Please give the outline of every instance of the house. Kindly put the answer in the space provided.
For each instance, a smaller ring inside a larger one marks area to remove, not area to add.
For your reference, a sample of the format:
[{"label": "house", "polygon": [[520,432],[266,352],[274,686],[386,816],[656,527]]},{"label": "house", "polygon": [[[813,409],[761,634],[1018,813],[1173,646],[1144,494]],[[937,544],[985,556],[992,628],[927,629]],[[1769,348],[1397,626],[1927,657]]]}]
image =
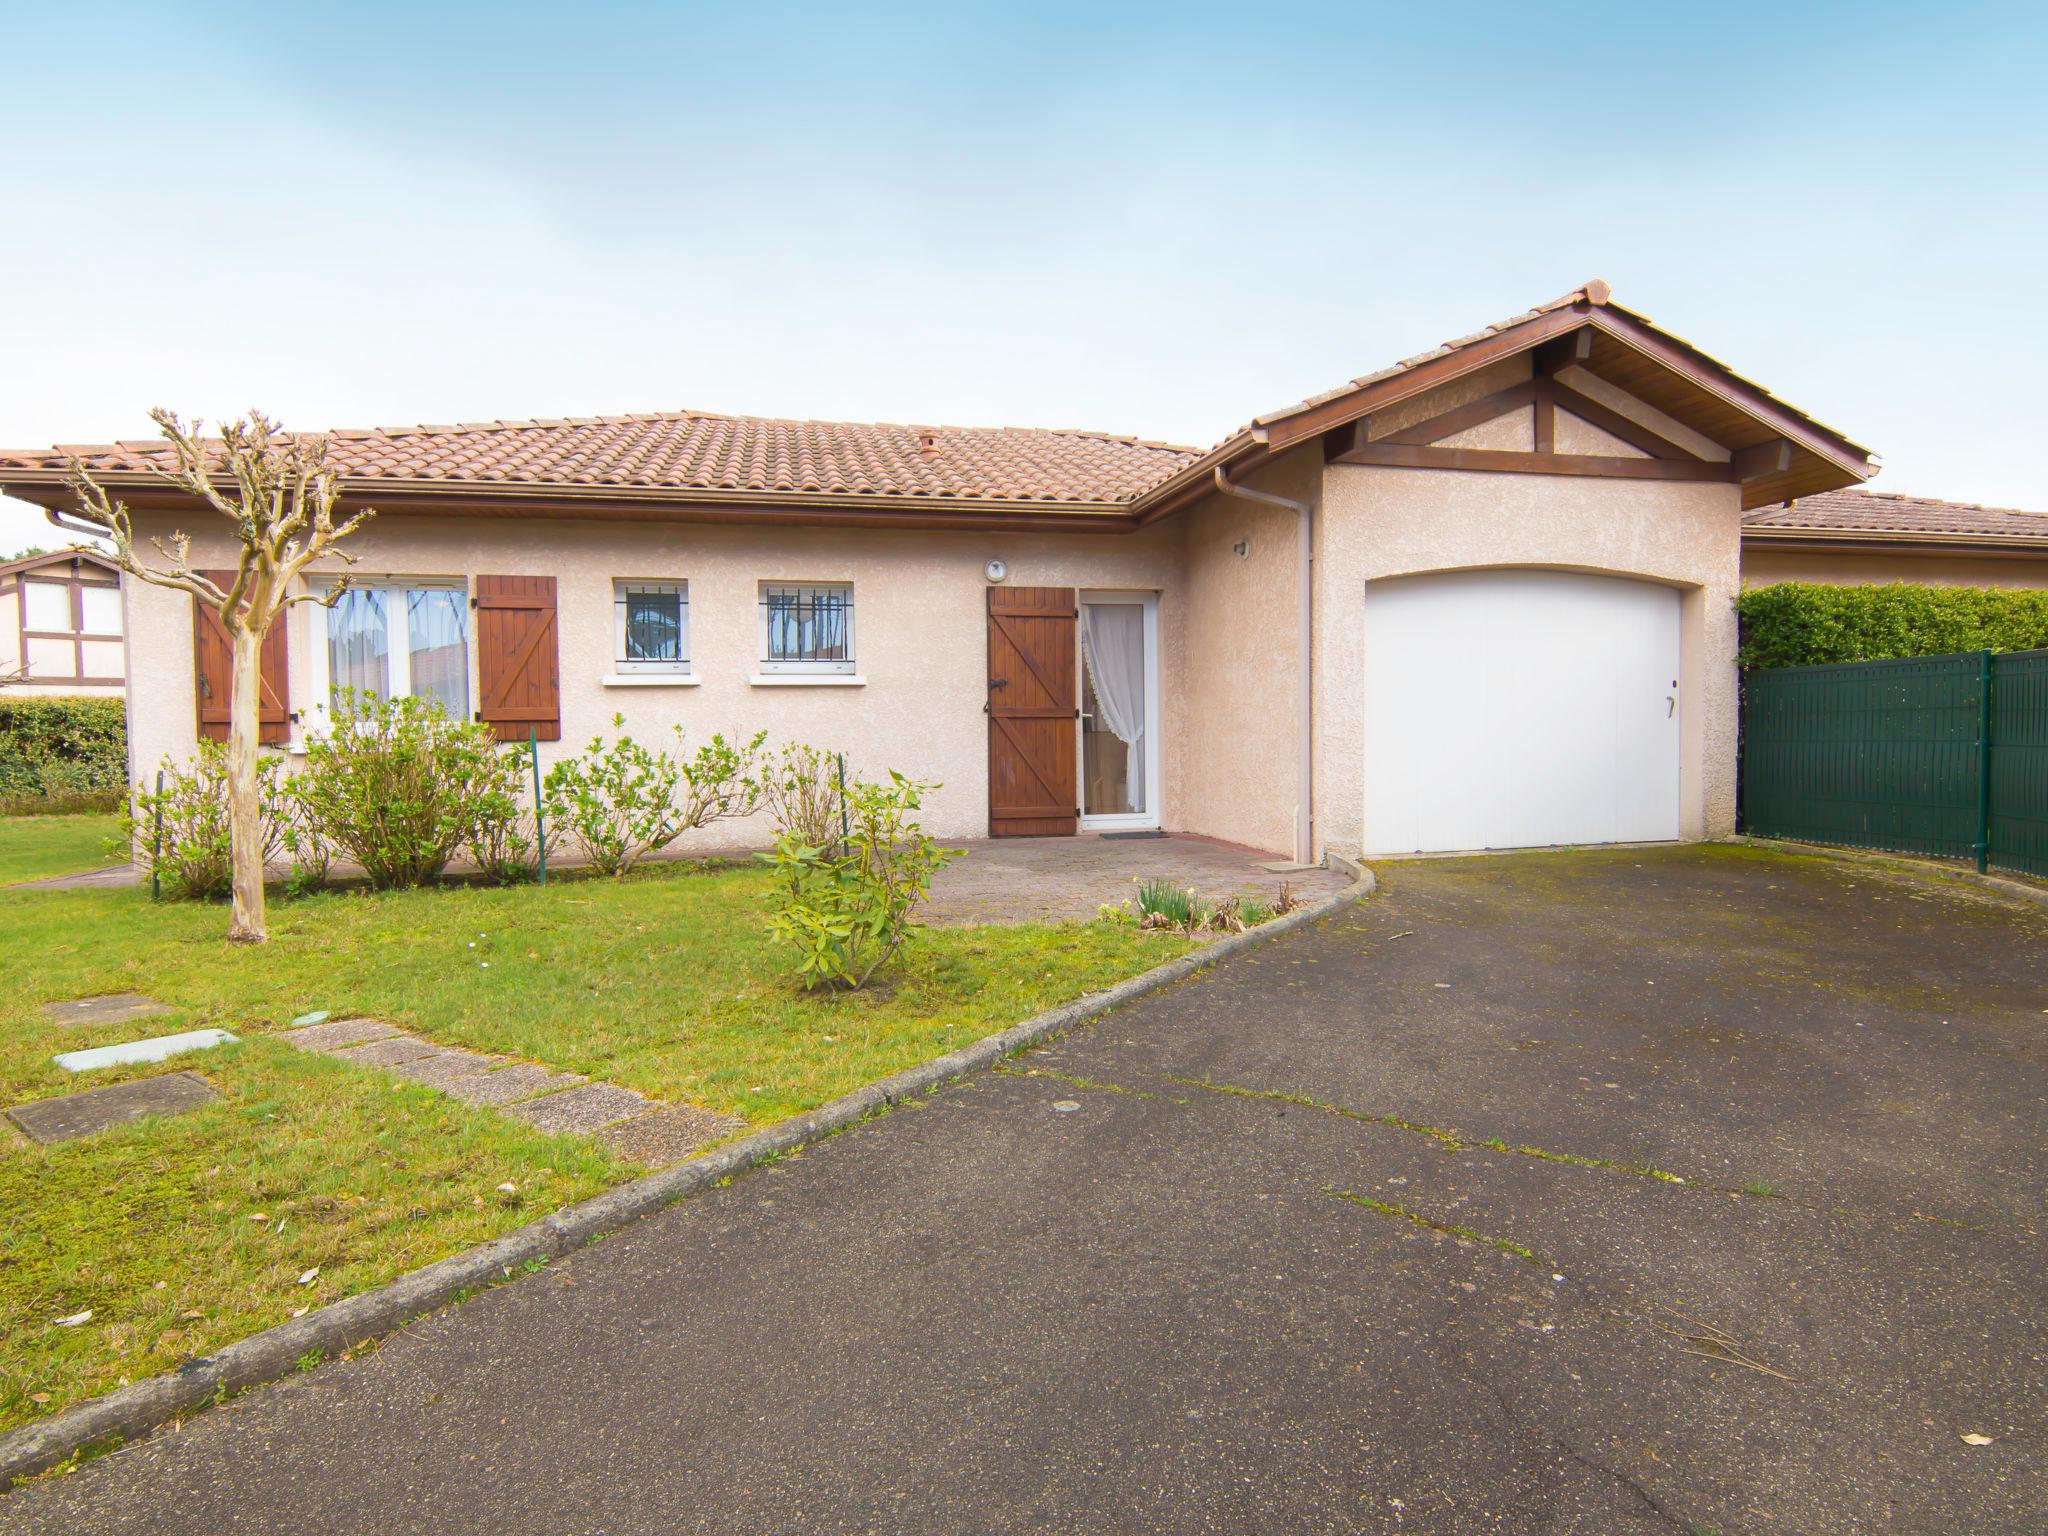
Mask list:
[{"label": "house", "polygon": [[121,695],[125,690],[125,644],[119,571],[107,557],[87,549],[69,549],[0,563],[0,695]]},{"label": "house", "polygon": [[1812,495],[1745,513],[1743,531],[1743,582],[1746,587],[1793,581],[1843,585],[1897,582],[2048,589],[2048,513],[2004,509],[1914,496],[1845,489]]},{"label": "house", "polygon": [[[926,827],[947,839],[1162,827],[1294,856],[1703,837],[1731,833],[1735,815],[1736,620],[1744,511],[1853,486],[1875,471],[1869,452],[1622,305],[1597,281],[1541,307],[1253,421],[1207,451],[1093,432],[866,425],[676,413],[331,433],[347,503],[379,514],[353,541],[352,589],[331,609],[296,604],[266,652],[265,739],[288,753],[320,729],[332,686],[425,694],[553,757],[611,729],[753,732],[844,750],[854,772],[894,767],[944,786],[926,802]],[[132,589],[131,750],[138,770],[226,731],[225,652],[217,627],[179,593]],[[200,566],[231,558],[217,519],[151,479],[154,444],[0,454],[5,489],[61,514],[71,453],[128,500],[141,535],[188,531]]]}]

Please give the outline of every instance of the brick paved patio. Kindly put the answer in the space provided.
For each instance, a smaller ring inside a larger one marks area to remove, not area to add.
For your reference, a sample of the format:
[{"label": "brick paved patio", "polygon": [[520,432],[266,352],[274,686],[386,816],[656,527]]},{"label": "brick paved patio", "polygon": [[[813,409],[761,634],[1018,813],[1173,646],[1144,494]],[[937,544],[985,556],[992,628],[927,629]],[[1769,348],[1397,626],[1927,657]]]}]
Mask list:
[{"label": "brick paved patio", "polygon": [[1284,881],[1300,896],[1312,899],[1343,888],[1350,882],[1341,873],[1319,868],[1277,873],[1262,866],[1280,861],[1275,856],[1207,839],[1177,836],[1125,840],[1085,834],[1077,837],[1014,839],[968,842],[966,856],[943,869],[920,918],[935,925],[1092,919],[1101,905],[1132,899],[1138,879],[1161,875],[1213,899],[1248,893],[1276,894]]}]

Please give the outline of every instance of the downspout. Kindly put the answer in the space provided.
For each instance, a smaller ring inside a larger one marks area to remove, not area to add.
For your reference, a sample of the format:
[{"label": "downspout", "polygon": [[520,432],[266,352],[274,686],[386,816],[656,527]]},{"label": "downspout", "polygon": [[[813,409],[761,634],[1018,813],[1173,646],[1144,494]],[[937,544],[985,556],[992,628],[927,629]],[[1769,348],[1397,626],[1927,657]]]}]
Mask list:
[{"label": "downspout", "polygon": [[1231,481],[1221,465],[1214,468],[1215,487],[1224,495],[1294,510],[1298,518],[1299,704],[1298,785],[1294,859],[1300,864],[1314,863],[1313,770],[1313,505],[1308,502],[1254,489]]}]

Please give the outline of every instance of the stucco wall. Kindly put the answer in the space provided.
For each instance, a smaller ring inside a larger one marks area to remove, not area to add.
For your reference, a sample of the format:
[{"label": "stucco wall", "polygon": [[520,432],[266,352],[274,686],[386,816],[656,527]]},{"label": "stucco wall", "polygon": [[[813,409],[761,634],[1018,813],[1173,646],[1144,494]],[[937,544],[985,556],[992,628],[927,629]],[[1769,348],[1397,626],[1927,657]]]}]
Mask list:
[{"label": "stucco wall", "polygon": [[[1251,847],[1292,856],[1299,794],[1299,520],[1295,511],[1214,494],[1179,516],[1185,530],[1187,631],[1184,656],[1187,742],[1183,799],[1189,828]],[[1249,487],[1313,503],[1320,489],[1320,444],[1314,444],[1243,480]],[[1249,552],[1241,557],[1232,546],[1249,540]]]},{"label": "stucco wall", "polygon": [[1845,585],[1879,584],[1892,582],[2025,589],[2048,589],[2048,552],[2036,558],[1995,559],[1908,554],[1897,555],[1785,551],[1750,546],[1743,554],[1742,579],[1746,588],[1790,581]]},{"label": "stucco wall", "polygon": [[1528,566],[1608,573],[1659,581],[1681,589],[1682,831],[1689,838],[1729,834],[1734,827],[1736,725],[1736,624],[1732,602],[1738,583],[1739,493],[1733,485],[1337,465],[1325,469],[1317,581],[1317,787],[1319,847],[1356,855],[1363,837],[1364,596],[1367,581],[1468,567]]},{"label": "stucco wall", "polygon": [[[892,767],[945,786],[928,803],[927,828],[946,838],[983,837],[987,829],[985,562],[1003,559],[1010,583],[1158,592],[1162,660],[1162,820],[1168,828],[1209,831],[1189,806],[1223,804],[1225,797],[1191,787],[1205,775],[1198,751],[1190,761],[1181,522],[1124,535],[1037,535],[763,528],[494,519],[390,517],[373,522],[350,542],[360,575],[556,575],[564,740],[542,746],[543,765],[605,731],[617,711],[636,735],[651,736],[681,722],[693,738],[768,730],[771,742],[795,739],[846,752],[850,771],[877,774]],[[760,687],[750,685],[759,651],[757,589],[761,579],[851,581],[855,588],[855,646],[863,687]],[[137,585],[130,600],[131,643],[138,673],[130,704],[132,755],[138,770],[191,753],[195,742],[192,618],[185,596]],[[694,688],[606,688],[599,680],[612,670],[614,577],[688,580]],[[309,699],[307,609],[291,612],[292,704]],[[758,845],[766,837],[761,825],[705,833],[703,848]],[[195,563],[228,559],[225,546],[195,547]],[[168,532],[167,518],[140,532]]]}]

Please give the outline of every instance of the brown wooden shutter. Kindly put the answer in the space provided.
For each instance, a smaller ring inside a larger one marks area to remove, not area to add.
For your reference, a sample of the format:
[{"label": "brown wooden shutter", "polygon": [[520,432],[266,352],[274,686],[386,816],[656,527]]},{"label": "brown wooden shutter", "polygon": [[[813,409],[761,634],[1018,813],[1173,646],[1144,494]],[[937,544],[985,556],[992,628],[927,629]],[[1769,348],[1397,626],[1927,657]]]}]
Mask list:
[{"label": "brown wooden shutter", "polygon": [[541,740],[560,740],[561,733],[556,618],[556,581],[553,577],[480,575],[475,578],[476,631],[481,721],[491,726],[501,741],[524,741],[532,731]]},{"label": "brown wooden shutter", "polygon": [[[232,693],[232,643],[214,607],[194,597],[197,733],[203,738],[225,742],[229,737]],[[280,614],[265,637],[259,659],[259,744],[285,745],[290,738],[288,623]],[[234,584],[235,570],[208,570],[199,573],[225,590]]]},{"label": "brown wooden shutter", "polygon": [[989,739],[990,836],[1073,835],[1078,829],[1077,729],[1078,718],[1077,605],[1075,588],[990,587],[988,591]]}]

